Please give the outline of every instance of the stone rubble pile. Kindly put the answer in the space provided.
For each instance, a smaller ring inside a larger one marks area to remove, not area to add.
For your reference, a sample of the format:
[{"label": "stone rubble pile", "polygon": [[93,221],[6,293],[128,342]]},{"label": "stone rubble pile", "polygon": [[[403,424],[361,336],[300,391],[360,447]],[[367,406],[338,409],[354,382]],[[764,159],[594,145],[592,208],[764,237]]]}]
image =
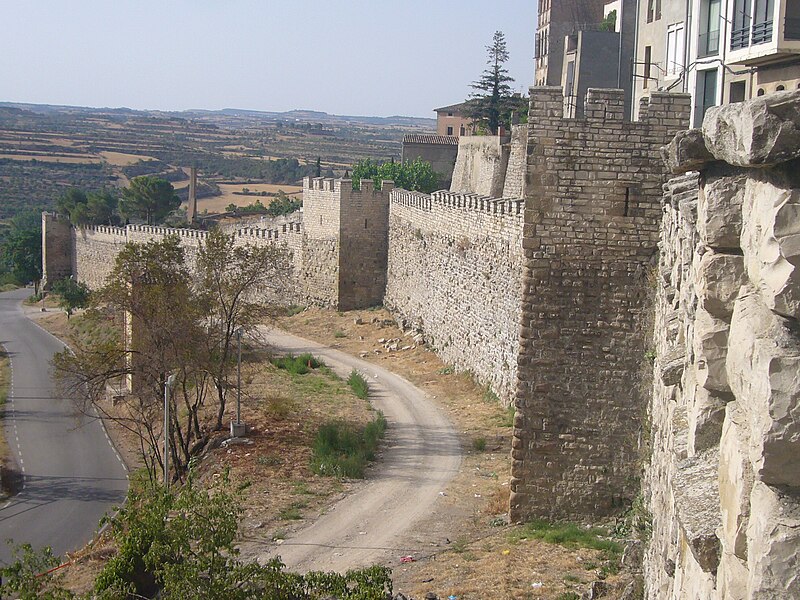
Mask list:
[{"label": "stone rubble pile", "polygon": [[644,561],[648,599],[800,599],[800,271],[800,90],[710,109],[701,129],[680,133],[662,153],[675,178],[666,185],[656,309],[656,381],[651,411],[653,452],[646,483],[653,520],[653,536]]}]

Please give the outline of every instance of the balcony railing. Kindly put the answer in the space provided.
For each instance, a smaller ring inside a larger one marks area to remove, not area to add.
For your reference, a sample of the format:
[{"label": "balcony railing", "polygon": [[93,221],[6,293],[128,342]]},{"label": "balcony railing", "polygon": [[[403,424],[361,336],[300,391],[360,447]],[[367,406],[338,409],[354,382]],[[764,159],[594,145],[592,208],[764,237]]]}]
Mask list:
[{"label": "balcony railing", "polygon": [[789,40],[800,40],[800,18],[794,18],[786,17],[785,20],[784,35],[784,39]]},{"label": "balcony railing", "polygon": [[701,58],[716,55],[719,51],[719,44],[720,34],[719,30],[703,33],[698,36],[698,57]]},{"label": "balcony railing", "polygon": [[746,48],[750,45],[750,27],[732,30],[731,35],[731,45],[730,43],[731,50]]},{"label": "balcony railing", "polygon": [[772,42],[773,26],[773,20],[761,22],[753,24],[752,28],[751,43],[754,45]]}]

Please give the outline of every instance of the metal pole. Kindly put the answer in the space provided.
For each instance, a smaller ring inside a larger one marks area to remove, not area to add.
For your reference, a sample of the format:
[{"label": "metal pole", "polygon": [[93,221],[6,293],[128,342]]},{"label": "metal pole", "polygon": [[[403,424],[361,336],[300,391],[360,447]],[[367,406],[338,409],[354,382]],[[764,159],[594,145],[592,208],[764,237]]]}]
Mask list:
[{"label": "metal pole", "polygon": [[164,470],[163,477],[164,484],[166,489],[169,490],[169,481],[168,477],[169,471],[169,454],[168,450],[169,430],[169,403],[168,399],[169,391],[169,383],[166,379],[164,387],[164,455],[163,466]]},{"label": "metal pole", "polygon": [[164,484],[166,489],[169,490],[169,434],[170,430],[169,423],[169,394],[177,375],[173,374],[167,377],[164,386],[164,458],[163,462],[164,470]]},{"label": "metal pole", "polygon": [[237,402],[236,421],[237,425],[241,424],[240,406],[241,396],[241,357],[242,335],[242,330],[240,327],[237,331],[238,347],[237,374]]}]

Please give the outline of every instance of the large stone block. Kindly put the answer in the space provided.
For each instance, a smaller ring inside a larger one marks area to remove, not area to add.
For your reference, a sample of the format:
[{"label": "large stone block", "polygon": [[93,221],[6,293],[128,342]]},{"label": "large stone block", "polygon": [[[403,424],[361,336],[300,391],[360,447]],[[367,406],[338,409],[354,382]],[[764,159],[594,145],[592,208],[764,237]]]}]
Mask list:
[{"label": "large stone block", "polygon": [[661,148],[661,155],[669,171],[675,174],[679,174],[698,169],[707,163],[715,159],[705,146],[705,139],[700,129],[691,129],[677,133],[667,146]]},{"label": "large stone block", "polygon": [[688,437],[688,449],[689,455],[697,454],[719,445],[722,432],[725,414],[726,404],[732,399],[732,395],[709,390],[696,385],[693,398],[687,412],[689,428]]},{"label": "large stone block", "polygon": [[717,449],[713,449],[680,462],[673,481],[673,492],[676,504],[676,515],[687,543],[694,558],[704,572],[716,572],[720,557],[720,542],[716,532],[721,524],[719,506],[719,488],[717,484],[717,476],[719,455]]},{"label": "large stone block", "polygon": [[791,495],[760,482],[756,482],[751,493],[751,515],[747,533],[749,546],[748,561],[750,576],[749,598],[758,599],[793,599],[800,598],[800,498],[796,495]]},{"label": "large stone block", "polygon": [[702,131],[707,147],[716,159],[741,167],[775,165],[800,156],[800,90],[770,94],[747,102],[728,104],[709,109],[704,118]]},{"label": "large stone block", "polygon": [[699,190],[697,212],[697,230],[704,245],[712,248],[739,249],[742,224],[742,206],[746,176],[735,172],[725,165],[716,165],[704,171],[705,181]]},{"label": "large stone block", "polygon": [[694,328],[694,345],[696,378],[699,385],[709,390],[715,390],[721,392],[729,392],[729,388],[726,370],[726,359],[728,348],[729,324],[721,319],[716,318],[702,308],[698,308],[695,315]]},{"label": "large stone block", "polygon": [[797,457],[800,449],[800,342],[796,323],[775,314],[766,307],[757,293],[750,291],[737,300],[731,323],[726,369],[730,386],[747,418],[750,430],[750,458],[758,478],[771,485],[800,486],[800,461]]},{"label": "large stone block", "polygon": [[778,313],[798,319],[800,315],[800,273],[796,270],[800,259],[800,189],[787,189],[769,180],[748,179],[743,204],[743,223],[741,241],[748,275],[761,292],[766,304]]},{"label": "large stone block", "polygon": [[746,421],[747,416],[736,401],[727,405],[720,446],[719,480],[720,492],[720,503],[722,523],[720,534],[724,551],[743,561],[747,561],[747,529],[750,513],[750,498],[754,477],[749,455],[749,428]]},{"label": "large stone block", "polygon": [[701,307],[713,317],[724,320],[729,320],[733,311],[733,305],[741,287],[746,282],[743,257],[739,255],[710,252],[706,252],[701,258],[697,271],[695,289]]}]

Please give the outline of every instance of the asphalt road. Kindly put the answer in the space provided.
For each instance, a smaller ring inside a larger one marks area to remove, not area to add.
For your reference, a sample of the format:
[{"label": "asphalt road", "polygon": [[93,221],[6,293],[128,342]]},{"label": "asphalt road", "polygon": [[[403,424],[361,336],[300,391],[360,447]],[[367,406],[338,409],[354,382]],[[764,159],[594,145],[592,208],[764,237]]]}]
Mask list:
[{"label": "asphalt road", "polygon": [[30,542],[36,549],[49,545],[58,556],[79,548],[91,540],[101,518],[124,500],[128,485],[126,472],[111,444],[100,421],[77,414],[69,401],[57,396],[52,382],[50,361],[54,354],[64,348],[63,344],[24,315],[20,301],[32,291],[23,289],[0,294],[0,343],[10,355],[12,368],[12,384],[5,410],[4,428],[13,464],[22,474],[22,489],[0,508],[0,562],[7,563],[12,553],[4,541],[11,537],[17,542]]},{"label": "asphalt road", "polygon": [[[323,358],[326,364],[345,379],[354,367],[368,380],[372,405],[384,413],[388,426],[379,462],[364,486],[338,503],[325,515],[278,546],[267,540],[248,540],[246,549],[260,560],[279,555],[290,570],[305,571],[314,570],[343,571],[373,564],[395,564],[400,556],[421,551],[412,540],[423,522],[436,508],[442,491],[458,472],[462,460],[458,436],[447,416],[420,390],[403,378],[381,367],[336,350],[278,331],[265,331],[268,344],[282,351],[295,353],[310,352]],[[253,553],[253,545],[263,549]]]}]

